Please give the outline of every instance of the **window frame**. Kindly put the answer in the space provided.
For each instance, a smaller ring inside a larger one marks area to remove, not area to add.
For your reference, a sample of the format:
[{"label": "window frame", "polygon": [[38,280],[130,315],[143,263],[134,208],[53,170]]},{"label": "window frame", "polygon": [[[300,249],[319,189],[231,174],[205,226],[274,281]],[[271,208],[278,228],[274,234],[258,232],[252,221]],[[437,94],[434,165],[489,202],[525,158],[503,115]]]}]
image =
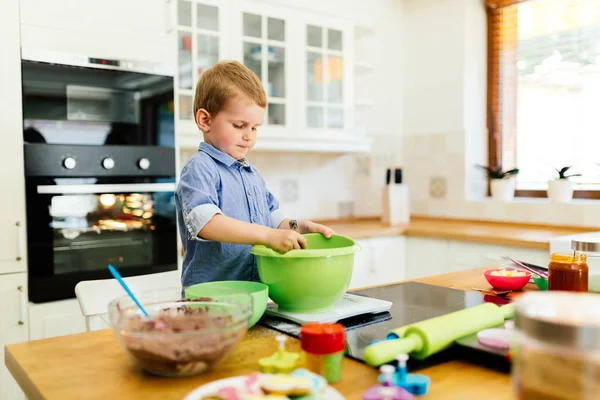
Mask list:
[{"label": "window frame", "polygon": [[[488,152],[488,165],[496,167],[502,164],[502,133],[498,121],[500,117],[500,107],[494,108],[494,105],[499,103],[500,92],[499,88],[500,70],[500,63],[495,61],[499,60],[500,54],[499,46],[496,41],[498,37],[494,33],[499,27],[500,20],[496,13],[502,8],[518,4],[529,0],[486,0],[487,28],[487,108]],[[547,190],[525,189],[515,189],[515,196],[523,198],[548,198]],[[573,199],[587,199],[600,200],[600,190],[577,190],[577,185],[574,185]],[[488,177],[487,191],[488,197],[491,193],[490,180]]]}]

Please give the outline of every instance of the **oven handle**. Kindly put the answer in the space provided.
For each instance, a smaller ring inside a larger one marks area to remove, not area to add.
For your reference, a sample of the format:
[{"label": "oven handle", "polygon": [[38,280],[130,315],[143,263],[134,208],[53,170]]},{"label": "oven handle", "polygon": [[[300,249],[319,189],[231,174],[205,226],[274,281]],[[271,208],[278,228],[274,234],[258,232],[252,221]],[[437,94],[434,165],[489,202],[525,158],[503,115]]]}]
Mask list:
[{"label": "oven handle", "polygon": [[128,184],[99,184],[77,185],[41,185],[37,186],[37,194],[93,194],[116,193],[145,193],[174,192],[176,187],[176,183],[170,182],[168,183],[150,183]]}]

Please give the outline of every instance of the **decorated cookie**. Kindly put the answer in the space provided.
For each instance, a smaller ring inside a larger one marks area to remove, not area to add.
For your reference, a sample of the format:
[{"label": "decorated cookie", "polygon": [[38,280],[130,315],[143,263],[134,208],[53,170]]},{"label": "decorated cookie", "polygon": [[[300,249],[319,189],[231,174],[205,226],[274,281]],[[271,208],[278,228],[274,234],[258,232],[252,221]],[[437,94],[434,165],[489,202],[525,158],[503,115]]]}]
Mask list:
[{"label": "decorated cookie", "polygon": [[267,394],[272,394],[295,397],[307,395],[311,393],[313,385],[311,380],[309,378],[278,374],[270,375],[266,374],[261,378],[260,388]]},{"label": "decorated cookie", "polygon": [[309,379],[311,382],[312,387],[311,390],[312,393],[319,393],[325,390],[327,386],[327,382],[325,378],[319,375],[313,373],[306,369],[300,368],[302,369],[297,369],[293,371],[290,375],[294,377],[297,377]]}]

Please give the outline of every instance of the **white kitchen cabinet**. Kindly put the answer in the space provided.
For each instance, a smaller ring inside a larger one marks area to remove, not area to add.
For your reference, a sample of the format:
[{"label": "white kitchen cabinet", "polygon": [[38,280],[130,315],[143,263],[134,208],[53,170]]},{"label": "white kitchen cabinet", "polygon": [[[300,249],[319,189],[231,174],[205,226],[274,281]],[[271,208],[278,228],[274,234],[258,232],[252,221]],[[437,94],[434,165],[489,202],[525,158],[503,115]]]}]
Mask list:
[{"label": "white kitchen cabinet", "polygon": [[20,16],[23,47],[79,54],[102,58],[132,60],[174,64],[176,55],[173,39],[176,21],[174,0],[106,0],[102,1],[84,0],[20,0],[21,11]]},{"label": "white kitchen cabinet", "polygon": [[406,263],[407,279],[411,279],[487,266],[506,266],[511,265],[493,258],[500,256],[509,256],[522,261],[544,266],[548,264],[549,256],[547,250],[530,249],[518,247],[485,244],[481,243],[409,236],[406,243]]},{"label": "white kitchen cabinet", "polygon": [[448,260],[447,271],[451,272],[480,267],[489,266],[511,266],[510,262],[496,259],[500,256],[506,256],[530,263],[543,266],[547,266],[549,259],[549,252],[546,250],[532,249],[510,246],[483,244],[470,242],[456,241],[448,241]]},{"label": "white kitchen cabinet", "polygon": [[0,243],[0,274],[26,271],[25,195],[24,180],[21,97],[21,69],[20,56],[19,5],[18,0],[9,0],[3,3],[2,10],[0,14],[0,61],[0,89],[0,132],[2,146],[0,146],[0,179],[4,195],[0,197],[0,231],[2,239]]},{"label": "white kitchen cabinet", "polygon": [[391,237],[382,237],[356,240],[363,250],[355,254],[355,263],[350,289],[368,286],[397,282],[405,279],[406,274],[405,267],[406,254],[405,245],[406,238],[402,236],[395,236]]},{"label": "white kitchen cabinet", "polygon": [[35,340],[71,334],[81,333],[86,331],[85,319],[82,314],[77,299],[64,300],[37,304],[30,303],[29,310],[29,330],[30,340]]},{"label": "white kitchen cabinet", "polygon": [[28,340],[27,277],[25,273],[0,275],[0,304],[2,308],[0,322],[0,356],[3,361],[0,365],[0,399],[13,400],[24,399],[24,395],[20,388],[4,364],[4,346],[8,344],[23,342]]},{"label": "white kitchen cabinet", "polygon": [[361,247],[361,251],[356,253],[354,257],[354,264],[352,277],[349,288],[352,289],[369,286],[371,266],[374,258],[372,254],[371,245],[372,241],[367,239],[360,239],[355,241]]},{"label": "white kitchen cabinet", "polygon": [[375,239],[371,239],[373,242],[373,257],[371,266],[371,270],[373,282],[372,284],[377,285],[386,284],[401,281],[405,279],[406,273],[405,267],[406,255],[405,244],[406,238],[402,236],[396,236],[392,237],[384,237]]},{"label": "white kitchen cabinet", "polygon": [[446,240],[431,238],[409,236],[406,239],[406,279],[412,279],[434,275],[446,272],[448,261],[448,244]]},{"label": "white kitchen cabinet", "polygon": [[[179,73],[176,79],[177,146],[181,148],[196,148],[202,138],[193,118],[193,90],[201,71],[222,59],[234,59],[243,63],[259,76],[267,93],[268,101],[266,116],[256,146],[255,151],[296,151],[344,153],[370,151],[372,139],[355,135],[352,124],[354,111],[354,24],[350,21],[330,16],[321,15],[295,8],[274,5],[267,2],[246,0],[178,0],[177,46],[179,57]],[[196,16],[200,7],[204,10],[202,19]]]}]

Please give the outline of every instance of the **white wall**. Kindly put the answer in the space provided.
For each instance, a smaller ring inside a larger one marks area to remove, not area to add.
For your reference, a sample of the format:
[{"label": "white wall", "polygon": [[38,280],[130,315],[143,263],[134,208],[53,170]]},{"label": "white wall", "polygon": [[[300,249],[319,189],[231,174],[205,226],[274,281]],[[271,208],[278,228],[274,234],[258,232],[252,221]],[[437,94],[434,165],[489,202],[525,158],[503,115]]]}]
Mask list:
[{"label": "white wall", "polygon": [[[546,200],[518,199],[511,203],[498,203],[485,199],[486,182],[483,173],[475,168],[475,164],[487,164],[486,91],[487,52],[486,45],[486,18],[483,0],[404,0],[404,90],[404,162],[406,179],[411,192],[411,211],[416,214],[435,216],[566,225],[598,226],[600,222],[600,203],[590,201],[575,201],[570,204],[552,205]],[[430,189],[432,181],[445,183],[445,193],[432,193]]]},{"label": "white wall", "polygon": [[406,135],[429,134],[438,132],[457,131],[464,129],[462,100],[464,93],[463,75],[464,67],[464,30],[465,16],[463,10],[455,5],[459,0],[405,0],[404,5],[404,21],[403,44],[405,49],[404,82],[404,126]]}]

